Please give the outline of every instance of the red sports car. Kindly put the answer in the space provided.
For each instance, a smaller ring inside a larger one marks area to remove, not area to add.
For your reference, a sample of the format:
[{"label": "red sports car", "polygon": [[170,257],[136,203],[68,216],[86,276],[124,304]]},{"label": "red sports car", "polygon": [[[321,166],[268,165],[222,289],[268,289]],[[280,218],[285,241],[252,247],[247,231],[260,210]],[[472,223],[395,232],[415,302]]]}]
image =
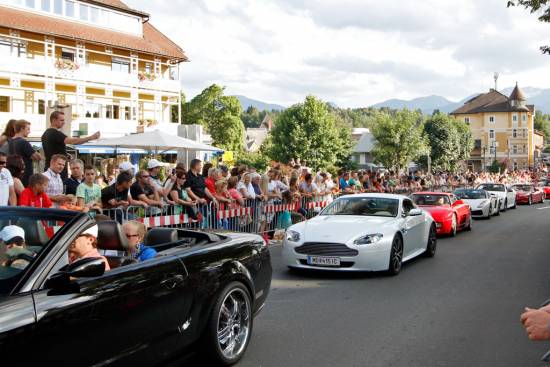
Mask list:
[{"label": "red sports car", "polygon": [[516,184],[512,186],[516,191],[516,203],[521,204],[526,204],[530,205],[534,203],[540,203],[544,202],[545,198],[545,193],[542,189],[538,188],[531,184]]},{"label": "red sports car", "polygon": [[550,182],[546,181],[542,181],[538,183],[538,187],[545,193],[545,199],[548,198],[550,198]]},{"label": "red sports car", "polygon": [[451,193],[435,192],[419,192],[412,195],[414,203],[426,211],[430,213],[436,223],[437,233],[439,235],[446,234],[451,236],[455,236],[458,230],[471,230],[471,207]]}]

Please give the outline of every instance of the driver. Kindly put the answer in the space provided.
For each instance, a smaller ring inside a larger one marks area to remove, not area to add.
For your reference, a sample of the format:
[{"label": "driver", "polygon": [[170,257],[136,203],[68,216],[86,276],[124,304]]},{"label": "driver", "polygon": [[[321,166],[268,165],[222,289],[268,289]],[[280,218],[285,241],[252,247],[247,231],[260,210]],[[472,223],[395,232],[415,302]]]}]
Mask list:
[{"label": "driver", "polygon": [[98,226],[94,225],[83,232],[69,245],[68,251],[69,263],[72,263],[78,259],[87,258],[93,257],[102,258],[105,264],[105,271],[111,270],[109,264],[106,258],[99,253],[97,249],[97,242]]},{"label": "driver", "polygon": [[0,233],[0,238],[6,246],[6,259],[2,264],[3,266],[15,268],[19,269],[23,269],[28,266],[33,257],[35,257],[37,253],[42,248],[27,246],[25,240],[25,232],[21,227],[14,225],[10,225],[5,227],[4,227]]},{"label": "driver", "polygon": [[445,201],[443,197],[441,195],[437,200],[436,204],[439,205],[444,205],[445,203]]}]

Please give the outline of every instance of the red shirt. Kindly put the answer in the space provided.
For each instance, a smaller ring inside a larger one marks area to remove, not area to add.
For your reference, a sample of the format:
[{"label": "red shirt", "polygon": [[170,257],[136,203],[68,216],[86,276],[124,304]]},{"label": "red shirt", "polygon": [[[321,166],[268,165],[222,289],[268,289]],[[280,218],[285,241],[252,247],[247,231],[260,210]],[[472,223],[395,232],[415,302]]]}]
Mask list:
[{"label": "red shirt", "polygon": [[19,197],[19,206],[29,206],[39,208],[48,208],[52,207],[52,203],[46,193],[42,193],[37,195],[35,195],[31,188],[25,188],[21,193]]},{"label": "red shirt", "polygon": [[213,196],[216,192],[215,186],[215,182],[211,177],[207,177],[209,178],[205,179],[205,183],[206,187]]}]

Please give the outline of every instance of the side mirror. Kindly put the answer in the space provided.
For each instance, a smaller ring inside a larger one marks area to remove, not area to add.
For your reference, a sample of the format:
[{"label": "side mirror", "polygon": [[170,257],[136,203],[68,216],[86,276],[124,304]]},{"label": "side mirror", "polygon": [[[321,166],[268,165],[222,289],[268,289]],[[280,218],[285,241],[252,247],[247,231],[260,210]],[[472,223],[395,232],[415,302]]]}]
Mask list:
[{"label": "side mirror", "polygon": [[65,267],[61,268],[59,272],[51,276],[45,283],[45,288],[55,290],[69,288],[71,287],[71,278],[78,278],[95,277],[103,275],[105,271],[105,264],[103,258],[82,258],[71,264],[66,265]]},{"label": "side mirror", "polygon": [[422,210],[417,208],[413,208],[415,209],[411,209],[408,215],[411,216],[417,216],[422,215]]},{"label": "side mirror", "polygon": [[461,205],[464,204],[464,201],[460,199],[456,201],[453,203],[453,206]]}]

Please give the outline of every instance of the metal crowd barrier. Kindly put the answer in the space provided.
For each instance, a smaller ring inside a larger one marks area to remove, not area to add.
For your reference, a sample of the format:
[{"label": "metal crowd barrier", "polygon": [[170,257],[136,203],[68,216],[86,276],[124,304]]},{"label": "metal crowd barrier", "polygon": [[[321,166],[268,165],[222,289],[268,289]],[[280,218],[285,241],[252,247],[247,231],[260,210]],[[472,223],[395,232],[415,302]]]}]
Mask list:
[{"label": "metal crowd barrier", "polygon": [[[191,207],[180,205],[168,205],[161,207],[152,207],[131,206],[124,208],[104,209],[103,214],[121,223],[131,220],[136,220],[144,223],[147,228],[162,227],[167,227],[193,229],[216,229],[259,234],[263,235],[286,229],[289,225],[312,218],[340,196],[353,195],[353,193],[337,193],[330,195],[305,197],[290,203],[284,203],[279,200],[271,200],[265,201],[250,199],[245,200],[244,205],[222,203],[216,207],[212,202]],[[469,187],[465,185],[444,185],[415,190],[400,188],[392,193],[407,195],[420,191],[436,191],[451,192],[455,189]]]}]

